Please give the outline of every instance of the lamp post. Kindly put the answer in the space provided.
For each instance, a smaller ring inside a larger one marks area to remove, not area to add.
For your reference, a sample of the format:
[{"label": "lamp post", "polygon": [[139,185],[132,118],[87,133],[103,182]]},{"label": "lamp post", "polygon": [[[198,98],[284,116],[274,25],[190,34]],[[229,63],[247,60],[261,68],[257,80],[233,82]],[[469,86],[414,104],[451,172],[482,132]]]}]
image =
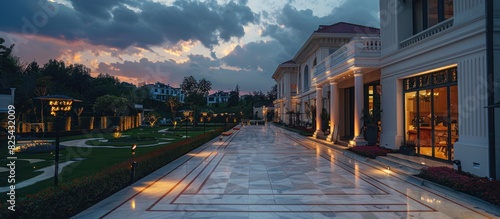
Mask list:
[{"label": "lamp post", "polygon": [[215,127],[217,127],[216,122],[216,120],[217,114],[215,113],[211,115],[214,117],[214,121]]},{"label": "lamp post", "polygon": [[188,124],[188,120],[190,113],[189,111],[184,111],[183,114],[185,118],[185,130],[186,134],[185,135],[187,140],[188,136],[188,127],[187,129]]},{"label": "lamp post", "polygon": [[54,165],[55,169],[54,176],[54,185],[57,186],[58,184],[59,161],[59,128],[60,124],[59,123],[61,118],[60,116],[65,114],[71,110],[73,102],[81,102],[81,100],[74,99],[64,95],[51,95],[35,98],[49,102],[50,110],[50,114],[55,117],[56,134],[55,151],[55,160]]},{"label": "lamp post", "polygon": [[204,135],[206,133],[205,130],[205,118],[207,117],[208,113],[206,112],[202,112],[203,124]]},{"label": "lamp post", "polygon": [[224,125],[223,129],[225,129],[227,124],[228,118],[228,113],[224,113]]}]

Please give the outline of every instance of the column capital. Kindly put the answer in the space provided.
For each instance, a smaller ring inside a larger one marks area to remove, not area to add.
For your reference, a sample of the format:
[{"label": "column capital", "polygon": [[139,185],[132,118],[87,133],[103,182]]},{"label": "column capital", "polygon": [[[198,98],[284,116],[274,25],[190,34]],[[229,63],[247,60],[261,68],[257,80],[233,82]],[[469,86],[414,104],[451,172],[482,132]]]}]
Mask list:
[{"label": "column capital", "polygon": [[318,90],[322,90],[323,89],[321,85],[317,85],[319,86],[316,86],[317,91]]},{"label": "column capital", "polygon": [[336,81],[332,80],[328,82],[330,83],[328,84],[332,85],[336,85],[339,83]]},{"label": "column capital", "polygon": [[353,76],[355,77],[364,75],[363,74],[363,70],[359,69],[355,70],[354,69]]}]

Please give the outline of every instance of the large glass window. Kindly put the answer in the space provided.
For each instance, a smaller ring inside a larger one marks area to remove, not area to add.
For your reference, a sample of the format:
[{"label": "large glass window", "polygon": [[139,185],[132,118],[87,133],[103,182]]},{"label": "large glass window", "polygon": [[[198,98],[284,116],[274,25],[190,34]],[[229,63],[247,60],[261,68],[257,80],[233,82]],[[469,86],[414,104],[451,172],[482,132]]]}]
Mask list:
[{"label": "large glass window", "polygon": [[445,20],[453,17],[453,0],[413,0],[413,25],[414,35],[437,24]]},{"label": "large glass window", "polygon": [[435,72],[428,74],[406,79],[403,82],[404,86],[405,134],[405,141],[409,141],[417,144],[417,154],[448,160],[453,160],[453,145],[458,139],[458,99],[457,78],[456,68],[453,68]]}]

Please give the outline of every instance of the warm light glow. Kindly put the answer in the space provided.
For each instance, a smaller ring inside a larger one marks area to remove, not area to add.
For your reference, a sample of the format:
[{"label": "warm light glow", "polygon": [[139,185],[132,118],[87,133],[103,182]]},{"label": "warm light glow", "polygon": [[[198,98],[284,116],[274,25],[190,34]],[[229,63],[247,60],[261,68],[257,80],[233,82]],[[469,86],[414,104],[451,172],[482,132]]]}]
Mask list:
[{"label": "warm light glow", "polygon": [[191,153],[187,154],[187,155],[195,157],[200,157],[204,158],[208,157],[213,153],[215,154],[213,155],[217,154],[217,152],[201,152],[199,153]]},{"label": "warm light glow", "polygon": [[73,102],[72,100],[52,100],[54,101],[49,101],[49,106],[51,107],[50,114],[54,116],[55,116],[60,112],[69,112],[71,109]]},{"label": "warm light glow", "polygon": [[134,209],[136,208],[135,199],[132,199],[131,202],[131,208]]},{"label": "warm light glow", "polygon": [[116,139],[121,137],[122,135],[122,133],[120,132],[114,132],[113,134],[113,138],[115,138]]}]

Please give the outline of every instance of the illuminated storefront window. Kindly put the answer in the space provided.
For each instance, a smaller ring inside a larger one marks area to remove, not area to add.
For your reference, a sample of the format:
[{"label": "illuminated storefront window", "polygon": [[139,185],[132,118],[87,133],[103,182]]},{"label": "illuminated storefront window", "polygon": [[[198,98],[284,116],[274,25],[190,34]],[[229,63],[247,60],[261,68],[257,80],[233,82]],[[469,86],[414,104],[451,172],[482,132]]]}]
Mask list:
[{"label": "illuminated storefront window", "polygon": [[457,77],[457,69],[455,67],[448,69],[434,72],[427,74],[405,79],[403,81],[404,96],[405,142],[414,142],[417,146],[417,154],[448,160],[453,160],[453,145],[458,139],[458,100]]}]

